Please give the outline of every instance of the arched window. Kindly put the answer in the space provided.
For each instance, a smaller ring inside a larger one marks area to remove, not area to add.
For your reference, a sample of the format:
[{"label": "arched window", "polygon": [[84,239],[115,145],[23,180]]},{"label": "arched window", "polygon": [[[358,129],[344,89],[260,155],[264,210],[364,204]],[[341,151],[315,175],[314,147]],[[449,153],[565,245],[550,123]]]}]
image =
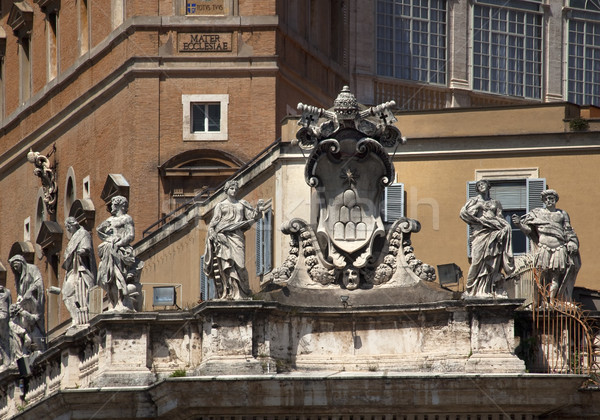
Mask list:
[{"label": "arched window", "polygon": [[71,206],[75,201],[77,196],[76,189],[76,180],[74,171],[72,167],[68,168],[67,176],[65,184],[64,206],[64,213],[65,215],[69,214]]},{"label": "arched window", "polygon": [[163,201],[162,212],[166,214],[197,195],[208,196],[221,184],[232,175],[243,165],[242,161],[231,155],[221,151],[209,149],[191,150],[172,157],[158,168],[161,175],[165,196]]}]

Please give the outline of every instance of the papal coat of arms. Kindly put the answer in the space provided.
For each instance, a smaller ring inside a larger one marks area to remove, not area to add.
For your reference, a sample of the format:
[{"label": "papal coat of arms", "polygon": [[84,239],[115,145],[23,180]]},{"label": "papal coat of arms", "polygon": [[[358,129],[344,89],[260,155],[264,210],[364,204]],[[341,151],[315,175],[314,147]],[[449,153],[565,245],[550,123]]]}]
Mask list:
[{"label": "papal coat of arms", "polygon": [[337,285],[350,290],[385,285],[414,283],[424,278],[435,276],[433,269],[415,258],[410,245],[410,233],[418,231],[421,225],[415,220],[402,218],[386,228],[381,217],[381,198],[385,188],[394,180],[394,169],[385,147],[393,147],[405,141],[393,123],[397,121],[391,109],[396,105],[393,101],[369,108],[360,105],[346,85],[335,100],[333,109],[327,110],[303,104],[298,105],[301,116],[297,138],[300,147],[311,152],[305,167],[305,181],[317,191],[319,208],[318,223],[314,227],[299,219],[292,219],[281,229],[292,237],[292,247],[284,265],[273,272],[271,281],[298,287],[317,287]]}]

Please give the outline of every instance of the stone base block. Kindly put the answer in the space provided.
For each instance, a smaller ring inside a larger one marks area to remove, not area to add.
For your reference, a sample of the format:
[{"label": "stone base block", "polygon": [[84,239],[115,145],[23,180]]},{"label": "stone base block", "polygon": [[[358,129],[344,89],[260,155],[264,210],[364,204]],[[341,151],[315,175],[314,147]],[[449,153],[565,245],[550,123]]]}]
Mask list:
[{"label": "stone base block", "polygon": [[517,356],[504,353],[498,353],[494,354],[473,354],[468,360],[466,364],[466,372],[471,373],[523,373],[526,369],[524,361],[518,358]]},{"label": "stone base block", "polygon": [[251,356],[235,356],[229,355],[224,357],[216,356],[212,356],[204,360],[193,372],[194,375],[210,376],[213,375],[248,375],[270,373],[276,373],[277,369],[275,361],[270,358],[255,358]]}]

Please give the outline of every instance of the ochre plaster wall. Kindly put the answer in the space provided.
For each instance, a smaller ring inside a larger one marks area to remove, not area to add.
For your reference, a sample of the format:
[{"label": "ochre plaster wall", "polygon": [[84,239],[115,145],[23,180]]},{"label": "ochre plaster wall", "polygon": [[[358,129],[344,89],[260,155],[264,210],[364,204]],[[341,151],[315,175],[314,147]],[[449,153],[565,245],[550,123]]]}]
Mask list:
[{"label": "ochre plaster wall", "polygon": [[466,250],[466,225],[459,217],[459,211],[466,201],[466,183],[475,179],[475,171],[482,169],[539,168],[539,176],[546,179],[548,187],[558,191],[560,198],[557,207],[567,211],[571,218],[572,225],[580,240],[583,265],[575,285],[599,290],[600,284],[596,274],[600,268],[595,242],[600,231],[600,221],[595,214],[600,198],[600,190],[593,184],[599,161],[598,153],[582,154],[560,154],[529,156],[508,155],[504,156],[482,156],[470,158],[435,159],[403,159],[400,152],[395,165],[399,182],[404,182],[406,194],[406,216],[420,220],[422,231],[412,236],[416,257],[433,266],[454,262],[459,265],[465,274],[469,267]]}]

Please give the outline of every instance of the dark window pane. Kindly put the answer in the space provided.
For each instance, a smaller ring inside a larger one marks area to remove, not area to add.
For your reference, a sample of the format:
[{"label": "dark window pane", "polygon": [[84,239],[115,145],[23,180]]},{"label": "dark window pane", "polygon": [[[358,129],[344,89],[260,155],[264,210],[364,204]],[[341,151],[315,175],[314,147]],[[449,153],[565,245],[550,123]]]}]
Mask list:
[{"label": "dark window pane", "polygon": [[220,104],[208,104],[208,131],[214,132],[215,131],[220,131],[220,123],[221,113]]},{"label": "dark window pane", "polygon": [[524,233],[517,227],[513,224],[511,218],[512,214],[515,214],[519,216],[523,216],[526,212],[525,210],[504,210],[503,214],[506,220],[511,224],[512,230],[512,248],[514,254],[525,253],[527,250],[527,239]]},{"label": "dark window pane", "polygon": [[206,119],[205,110],[205,104],[191,104],[192,120],[192,132],[206,132],[205,123],[205,117]]}]

